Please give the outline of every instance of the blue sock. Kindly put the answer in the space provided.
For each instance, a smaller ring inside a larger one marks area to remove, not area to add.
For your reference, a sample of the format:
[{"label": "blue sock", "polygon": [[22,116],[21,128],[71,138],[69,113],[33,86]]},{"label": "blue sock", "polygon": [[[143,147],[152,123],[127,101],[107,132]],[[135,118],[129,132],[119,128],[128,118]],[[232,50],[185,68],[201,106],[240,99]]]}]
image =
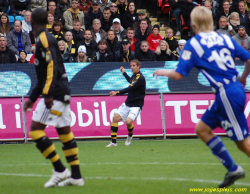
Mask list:
[{"label": "blue sock", "polygon": [[237,166],[228,152],[221,139],[217,136],[214,136],[208,143],[207,141],[207,146],[211,149],[213,154],[219,158],[219,159],[222,163],[228,170],[229,172],[234,171],[236,170],[238,166]]}]

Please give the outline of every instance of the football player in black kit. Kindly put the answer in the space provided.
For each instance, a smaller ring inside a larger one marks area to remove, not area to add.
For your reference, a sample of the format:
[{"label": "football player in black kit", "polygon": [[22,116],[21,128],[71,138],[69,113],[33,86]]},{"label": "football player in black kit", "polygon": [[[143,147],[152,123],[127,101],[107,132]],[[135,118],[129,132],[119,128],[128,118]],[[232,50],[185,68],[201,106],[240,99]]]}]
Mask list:
[{"label": "football player in black kit", "polygon": [[127,93],[128,93],[128,96],[125,102],[120,106],[115,114],[114,114],[112,122],[111,131],[111,137],[112,141],[105,147],[113,147],[117,146],[116,139],[117,139],[118,123],[118,122],[122,120],[126,123],[128,131],[128,136],[125,142],[125,145],[128,146],[130,145],[132,140],[134,127],[133,122],[137,117],[140,113],[144,104],[145,93],[146,87],[146,82],[144,77],[140,71],[141,63],[137,60],[135,59],[130,62],[130,66],[133,73],[132,77],[129,77],[125,71],[124,67],[120,67],[120,70],[123,74],[126,79],[130,84],[128,87],[119,91],[113,91],[109,92],[110,96],[121,95]]},{"label": "football player in black kit", "polygon": [[[70,129],[71,118],[70,115],[70,89],[62,58],[60,53],[56,39],[46,30],[47,18],[47,12],[41,8],[38,8],[32,12],[32,28],[35,32],[36,40],[35,65],[38,81],[35,87],[30,94],[29,99],[25,102],[24,109],[26,111],[31,111],[34,103],[41,94],[43,98],[38,103],[32,118],[31,128],[29,134],[31,138],[35,141],[37,147],[47,160],[49,158],[54,167],[54,171],[49,181],[45,183],[44,187],[64,186],[71,185],[84,186],[84,181],[81,176],[79,164],[80,164],[78,157],[78,148],[73,134]],[[71,171],[63,165],[58,154],[56,153],[55,146],[47,136],[44,130],[47,125],[55,126],[61,142],[63,143],[63,151],[66,158],[71,167]]]}]

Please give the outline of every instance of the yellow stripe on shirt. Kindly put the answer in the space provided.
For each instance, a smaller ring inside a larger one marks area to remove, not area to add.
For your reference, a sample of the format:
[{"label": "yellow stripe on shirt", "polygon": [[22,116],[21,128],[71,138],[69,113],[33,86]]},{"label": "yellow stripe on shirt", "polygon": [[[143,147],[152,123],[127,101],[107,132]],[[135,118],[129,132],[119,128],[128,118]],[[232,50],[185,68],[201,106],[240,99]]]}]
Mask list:
[{"label": "yellow stripe on shirt", "polygon": [[45,85],[43,89],[43,94],[47,95],[49,92],[49,90],[51,86],[53,80],[54,70],[54,64],[53,60],[49,62],[47,68],[47,77]]}]

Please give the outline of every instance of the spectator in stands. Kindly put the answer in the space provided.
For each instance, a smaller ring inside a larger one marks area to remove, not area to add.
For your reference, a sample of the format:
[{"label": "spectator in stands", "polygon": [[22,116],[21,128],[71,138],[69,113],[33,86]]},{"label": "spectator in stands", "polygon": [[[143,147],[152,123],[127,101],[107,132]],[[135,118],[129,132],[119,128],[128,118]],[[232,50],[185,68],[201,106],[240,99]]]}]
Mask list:
[{"label": "spectator in stands", "polygon": [[52,28],[54,21],[54,14],[52,12],[48,11],[47,19],[48,23],[46,26],[46,28],[51,34],[52,32]]},{"label": "spectator in stands", "polygon": [[118,62],[130,62],[130,61],[135,59],[135,52],[131,51],[130,48],[129,40],[128,39],[124,39],[120,42],[122,43],[122,48],[119,50],[115,52],[115,61]]},{"label": "spectator in stands", "polygon": [[158,47],[160,42],[162,39],[162,38],[160,34],[159,35],[160,29],[159,25],[154,25],[153,28],[152,33],[150,33],[147,39],[147,41],[149,44],[149,50],[155,51],[157,47]]},{"label": "spectator in stands", "polygon": [[229,0],[224,0],[222,4],[222,8],[223,7],[221,11],[218,12],[217,17],[218,18],[220,18],[222,16],[226,16],[227,17],[231,14],[232,10],[230,8],[230,4]]},{"label": "spectator in stands", "polygon": [[47,8],[47,0],[31,0],[31,11],[33,11],[37,8],[41,8],[45,10],[46,12]]},{"label": "spectator in stands", "polygon": [[67,50],[67,46],[65,41],[62,40],[58,42],[59,49],[61,53],[63,60],[63,62],[70,63],[75,61],[74,57],[72,57],[71,53]]},{"label": "spectator in stands", "polygon": [[185,4],[184,2],[181,9],[181,15],[182,15],[185,22],[185,26],[189,27],[189,28],[192,33],[192,29],[190,25],[191,19],[190,20],[190,15],[192,11],[197,5],[197,4],[192,1],[194,0],[187,0]]},{"label": "spectator in stands", "polygon": [[179,56],[180,56],[183,49],[186,43],[186,40],[182,39],[181,38],[178,42],[178,46],[176,50],[176,53],[175,53],[174,52],[173,50],[173,54],[175,54],[175,57],[176,55],[176,60],[179,60]]},{"label": "spectator in stands", "polygon": [[83,12],[79,10],[79,0],[72,0],[71,3],[71,8],[67,9],[63,14],[64,20],[65,18],[65,23],[64,28],[65,30],[69,30],[73,29],[73,21],[74,19],[78,19],[80,21],[81,25],[81,29],[85,31],[84,14]]},{"label": "spectator in stands", "polygon": [[29,35],[27,32],[22,32],[22,23],[20,20],[16,20],[14,23],[14,30],[10,31],[7,36],[8,47],[17,55],[19,55],[19,51],[24,50],[25,50],[26,53],[30,53],[31,51],[31,43]]},{"label": "spectator in stands", "polygon": [[100,40],[98,44],[98,51],[94,52],[93,53],[91,57],[91,61],[89,62],[111,62],[113,61],[113,57],[112,53],[108,50],[107,43],[107,41],[105,40]]},{"label": "spectator in stands", "polygon": [[11,15],[22,15],[24,16],[26,11],[29,11],[27,10],[31,11],[31,0],[26,0],[22,1],[18,0],[10,0],[10,11]]},{"label": "spectator in stands", "polygon": [[81,45],[78,49],[78,54],[76,60],[76,62],[87,62],[87,58],[88,60],[86,53],[86,47],[82,45],[82,47]]},{"label": "spectator in stands", "polygon": [[169,0],[169,4],[171,8],[171,12],[173,13],[172,18],[175,18],[177,31],[176,34],[176,36],[180,36],[181,34],[181,18],[180,20],[181,12],[181,7],[182,7],[181,5],[187,1],[185,0]]},{"label": "spectator in stands", "polygon": [[84,36],[84,32],[81,28],[81,23],[78,19],[74,19],[73,24],[73,29],[69,30],[72,32],[74,43],[76,44],[76,48],[78,48],[80,46],[80,42],[81,42]]},{"label": "spectator in stands", "polygon": [[236,33],[233,28],[228,21],[227,17],[225,16],[221,16],[221,18],[219,20],[219,29],[217,31],[218,33],[225,34],[232,36],[236,35]]},{"label": "spectator in stands", "polygon": [[244,1],[246,5],[246,9],[249,13],[250,9],[250,0],[244,0]]},{"label": "spectator in stands", "polygon": [[103,11],[103,16],[101,20],[101,29],[102,29],[107,32],[108,32],[109,28],[110,29],[112,25],[113,18],[111,18],[111,12],[109,7],[105,7]]},{"label": "spectator in stands", "polygon": [[136,30],[135,32],[135,36],[137,40],[142,41],[147,40],[147,38],[149,35],[150,34],[147,29],[148,29],[148,23],[146,19],[142,19],[140,22],[140,29]]},{"label": "spectator in stands", "polygon": [[93,40],[97,42],[97,44],[100,40],[105,39],[105,41],[107,37],[107,33],[102,29],[101,28],[101,23],[99,19],[94,19],[93,22],[93,27],[92,25],[93,29],[90,31],[92,32],[92,36]]},{"label": "spectator in stands", "polygon": [[92,2],[89,0],[80,0],[79,4],[79,8],[81,12],[82,10],[84,14],[87,14],[89,10],[92,6]]},{"label": "spectator in stands", "polygon": [[130,46],[130,50],[134,52],[136,52],[136,50],[140,49],[140,41],[138,41],[135,37],[135,31],[134,29],[129,27],[127,30],[127,34],[126,34],[129,41]]},{"label": "spectator in stands", "polygon": [[58,21],[62,23],[62,25],[65,25],[65,21],[63,17],[60,13],[59,9],[57,9],[56,2],[56,0],[49,0],[48,5],[48,11],[49,11],[54,14],[54,21]]},{"label": "spectator in stands", "polygon": [[63,17],[63,13],[69,8],[71,7],[70,1],[68,0],[59,0],[58,5],[58,9],[61,16]]},{"label": "spectator in stands", "polygon": [[238,30],[238,32],[235,36],[231,37],[239,44],[244,48],[249,51],[250,49],[250,38],[247,34],[246,32],[246,28],[244,26],[240,26]]},{"label": "spectator in stands", "polygon": [[213,0],[207,0],[204,2],[209,1],[211,4],[212,8],[212,12],[217,14],[219,9],[219,1]]},{"label": "spectator in stands", "polygon": [[115,31],[116,36],[119,42],[123,40],[122,39],[126,36],[126,32],[128,32],[121,26],[121,22],[119,18],[115,18],[113,21],[112,27],[110,29]]},{"label": "spectator in stands", "polygon": [[56,20],[53,24],[52,29],[52,33],[56,39],[57,41],[58,42],[62,40],[65,41],[64,35],[63,32],[63,26],[61,22],[57,21]]},{"label": "spectator in stands", "polygon": [[23,51],[22,49],[19,53],[19,58],[17,62],[18,63],[30,63],[26,60],[27,54],[24,50]]},{"label": "spectator in stands", "polygon": [[248,24],[250,19],[250,14],[247,10],[246,12],[246,5],[244,1],[240,1],[238,4],[239,8],[239,14],[241,25],[245,26],[248,34],[250,33],[250,28]]},{"label": "spectator in stands", "polygon": [[239,16],[240,15],[236,12],[232,12],[229,17],[229,22],[233,28],[236,33],[238,32],[238,29],[241,24]]},{"label": "spectator in stands", "polygon": [[26,11],[25,14],[24,20],[22,22],[22,30],[28,33],[30,37],[31,43],[31,44],[35,44],[35,37],[33,29],[32,31],[31,20],[31,11]]},{"label": "spectator in stands", "polygon": [[84,38],[80,43],[80,45],[84,45],[85,46],[87,51],[86,53],[88,57],[89,58],[90,58],[92,54],[97,48],[97,43],[93,40],[92,39],[92,35],[91,30],[85,30],[84,34]]},{"label": "spectator in stands", "polygon": [[120,19],[121,17],[121,15],[116,4],[117,3],[112,3],[110,4],[111,16],[113,19],[118,18]]},{"label": "spectator in stands", "polygon": [[0,33],[6,36],[10,31],[14,29],[14,27],[9,23],[9,19],[7,14],[3,13],[0,17]]},{"label": "spectator in stands", "polygon": [[74,62],[77,54],[77,50],[76,45],[73,40],[73,37],[72,32],[68,31],[65,33],[66,47],[66,53],[69,53],[71,55],[68,62]]},{"label": "spectator in stands", "polygon": [[163,40],[165,40],[169,45],[169,47],[171,51],[175,51],[178,46],[178,43],[177,38],[176,40],[173,36],[173,29],[168,27],[166,30],[166,35]]},{"label": "spectator in stands", "polygon": [[138,12],[138,20],[134,22],[133,27],[135,30],[136,32],[140,27],[140,22],[142,19],[146,19],[148,24],[148,26],[147,30],[149,34],[152,32],[152,27],[150,19],[147,17],[145,11],[142,10]]},{"label": "spectator in stands", "polygon": [[213,18],[214,25],[214,29],[217,29],[218,24],[217,13],[213,11],[212,7],[212,3],[208,0],[204,2],[204,6],[211,10],[211,11]]},{"label": "spectator in stands", "polygon": [[106,7],[110,7],[110,2],[109,4],[108,0],[102,0],[102,3],[100,5],[100,9],[103,13],[103,11]]},{"label": "spectator in stands", "polygon": [[10,49],[7,46],[7,41],[6,36],[2,35],[0,35],[0,64],[15,63],[16,61],[15,53]]},{"label": "spectator in stands", "polygon": [[95,0],[92,1],[92,6],[89,10],[85,17],[85,23],[86,29],[88,29],[92,30],[92,26],[94,19],[101,19],[102,17],[102,13],[100,9],[100,5],[99,1]]},{"label": "spectator in stands", "polygon": [[136,59],[138,59],[140,61],[156,61],[155,53],[153,51],[149,50],[149,45],[147,41],[142,41],[140,47],[140,49],[136,50]]},{"label": "spectator in stands", "polygon": [[107,34],[107,45],[109,50],[109,52],[110,50],[113,55],[114,57],[117,50],[118,51],[121,47],[120,43],[119,43],[114,31],[115,30],[109,30]]},{"label": "spectator in stands", "polygon": [[121,14],[119,15],[123,15],[127,10],[127,0],[117,0],[116,2],[118,10],[118,12]]},{"label": "spectator in stands", "polygon": [[135,4],[134,2],[130,2],[128,5],[128,9],[121,17],[121,21],[122,25],[126,30],[129,27],[133,27],[133,23],[138,20],[138,16],[136,6],[135,8]]},{"label": "spectator in stands", "polygon": [[9,5],[9,4],[8,0],[0,0],[0,15],[4,14],[2,13],[7,13]]},{"label": "spectator in stands", "polygon": [[156,59],[156,61],[174,61],[176,60],[175,56],[171,51],[169,48],[169,47],[168,43],[164,40],[161,40],[158,46],[155,51]]}]

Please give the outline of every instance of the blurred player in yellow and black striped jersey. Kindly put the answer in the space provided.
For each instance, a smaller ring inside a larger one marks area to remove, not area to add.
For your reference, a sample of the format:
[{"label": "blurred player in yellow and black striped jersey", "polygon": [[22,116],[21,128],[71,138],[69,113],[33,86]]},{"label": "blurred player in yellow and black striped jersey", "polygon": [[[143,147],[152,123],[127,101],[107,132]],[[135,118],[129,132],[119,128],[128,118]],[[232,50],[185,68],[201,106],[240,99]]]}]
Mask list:
[{"label": "blurred player in yellow and black striped jersey", "polygon": [[[45,158],[50,159],[54,167],[54,172],[49,181],[45,183],[44,187],[75,185],[81,186],[84,185],[84,181],[81,176],[78,155],[78,148],[73,134],[70,129],[71,118],[70,115],[70,89],[62,58],[60,53],[56,39],[46,30],[47,18],[47,12],[40,8],[39,8],[32,12],[32,28],[34,29],[36,36],[36,42],[35,65],[38,82],[34,89],[32,91],[24,107],[25,111],[30,111],[32,108],[34,103],[41,94],[44,97],[39,101],[32,118],[32,123],[29,135],[36,142],[36,146],[41,152]],[[55,147],[51,140],[45,134],[44,130],[47,125],[55,126],[60,139],[63,144],[63,151],[66,158],[71,167],[71,172],[63,165],[58,154],[56,152]]]}]

